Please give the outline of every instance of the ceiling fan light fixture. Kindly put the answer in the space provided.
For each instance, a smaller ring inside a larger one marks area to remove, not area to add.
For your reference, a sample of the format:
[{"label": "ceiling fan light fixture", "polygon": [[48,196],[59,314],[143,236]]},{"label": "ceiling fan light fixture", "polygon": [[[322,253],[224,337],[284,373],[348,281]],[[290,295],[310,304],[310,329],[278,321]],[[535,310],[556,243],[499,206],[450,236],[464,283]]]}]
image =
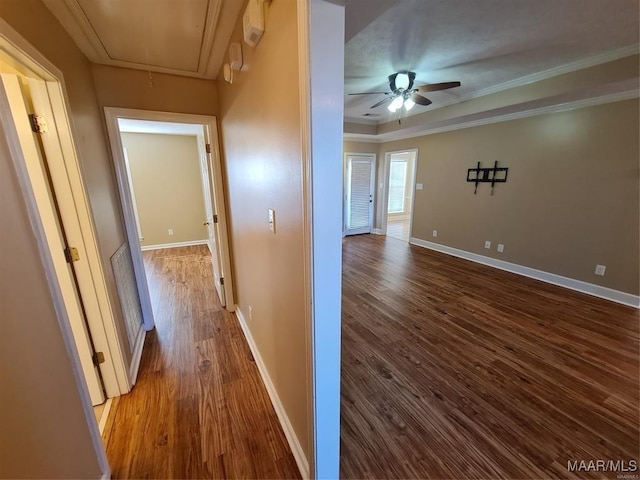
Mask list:
[{"label": "ceiling fan light fixture", "polygon": [[409,75],[406,73],[399,73],[396,75],[395,82],[395,88],[400,89],[404,90],[408,89],[410,82]]},{"label": "ceiling fan light fixture", "polygon": [[414,100],[410,98],[406,98],[406,99],[404,102],[404,107],[406,111],[408,111],[412,109],[415,105],[415,101]]},{"label": "ceiling fan light fixture", "polygon": [[390,112],[395,113],[398,109],[402,107],[404,101],[402,96],[396,96],[387,108]]}]

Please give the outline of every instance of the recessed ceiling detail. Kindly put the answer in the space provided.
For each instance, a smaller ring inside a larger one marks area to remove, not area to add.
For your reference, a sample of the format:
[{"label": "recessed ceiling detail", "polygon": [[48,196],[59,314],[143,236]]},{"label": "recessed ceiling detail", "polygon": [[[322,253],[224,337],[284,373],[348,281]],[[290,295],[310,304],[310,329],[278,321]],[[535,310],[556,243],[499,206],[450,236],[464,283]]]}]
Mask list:
[{"label": "recessed ceiling detail", "polygon": [[229,36],[239,14],[241,1],[235,0],[191,0],[187,1],[165,0],[43,0],[47,6],[63,25],[89,60],[95,63],[195,77],[216,78]]}]

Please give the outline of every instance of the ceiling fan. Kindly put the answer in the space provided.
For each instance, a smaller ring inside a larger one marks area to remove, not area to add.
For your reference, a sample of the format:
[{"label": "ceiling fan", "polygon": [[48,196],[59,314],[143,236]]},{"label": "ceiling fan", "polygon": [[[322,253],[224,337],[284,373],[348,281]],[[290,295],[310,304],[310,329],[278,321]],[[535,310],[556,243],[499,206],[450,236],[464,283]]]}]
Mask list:
[{"label": "ceiling fan", "polygon": [[433,102],[427,98],[417,93],[421,93],[448,89],[460,86],[462,82],[456,81],[431,84],[427,84],[414,88],[415,72],[405,71],[401,71],[388,76],[390,92],[377,92],[353,93],[348,95],[384,94],[387,97],[370,107],[372,109],[376,108],[386,103],[390,103],[387,107],[390,112],[394,113],[403,107],[408,111],[412,109],[416,104],[427,106]]}]

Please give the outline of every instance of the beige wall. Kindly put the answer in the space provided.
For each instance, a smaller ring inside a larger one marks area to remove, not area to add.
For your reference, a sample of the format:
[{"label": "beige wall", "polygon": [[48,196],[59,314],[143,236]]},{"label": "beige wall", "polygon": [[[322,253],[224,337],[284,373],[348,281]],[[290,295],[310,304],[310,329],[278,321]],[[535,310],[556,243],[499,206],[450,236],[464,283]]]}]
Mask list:
[{"label": "beige wall", "polygon": [[[122,142],[127,151],[140,224],[143,237],[142,246],[195,241],[207,239],[207,228],[202,224],[206,219],[197,140],[195,136],[130,133],[122,133]],[[173,235],[168,235],[168,229],[173,229]]]},{"label": "beige wall", "polygon": [[0,127],[0,223],[4,227],[0,238],[0,249],[4,252],[0,257],[0,478],[100,478],[101,474],[73,374],[71,362],[63,340],[34,236],[4,139],[4,132]]},{"label": "beige wall", "polygon": [[0,16],[62,72],[65,81],[75,142],[97,234],[101,259],[105,268],[105,276],[122,348],[128,363],[133,355],[129,349],[116,286],[109,259],[125,240],[124,228],[113,168],[103,128],[103,115],[97,103],[90,64],[58,22],[40,0],[1,0],[0,5]]},{"label": "beige wall", "polygon": [[216,81],[192,78],[152,72],[153,87],[151,86],[148,72],[102,65],[92,64],[92,71],[99,102],[101,107],[105,106],[157,111],[210,115],[218,115],[218,102],[216,86]]},{"label": "beige wall", "polygon": [[[415,237],[637,295],[639,291],[639,143],[638,100],[620,102],[381,144],[381,152],[418,147],[417,183],[424,183],[424,190],[415,192],[413,237]],[[473,195],[473,184],[466,182],[466,171],[480,161],[483,166],[491,166],[495,160],[509,168],[508,183],[496,185],[494,196],[490,196],[490,185],[479,185],[477,195]],[[602,277],[594,275],[595,264],[607,265],[606,275]],[[504,254],[495,252],[497,243],[505,244]],[[492,242],[491,250],[484,249],[485,239]],[[438,230],[438,238],[432,238],[432,230]]]},{"label": "beige wall", "polygon": [[[307,387],[309,378],[309,356],[305,320],[307,306],[303,298],[310,287],[305,281],[305,253],[303,247],[303,207],[301,137],[299,91],[297,14],[294,2],[265,2],[265,33],[255,50],[243,44],[244,71],[236,73],[233,84],[219,82],[222,145],[227,176],[227,191],[229,199],[234,271],[238,306],[246,320],[294,430],[306,454],[310,458]],[[268,208],[276,209],[276,235],[270,232],[267,222]],[[231,42],[242,42],[241,22],[237,23]],[[251,305],[253,321],[249,315]]]}]

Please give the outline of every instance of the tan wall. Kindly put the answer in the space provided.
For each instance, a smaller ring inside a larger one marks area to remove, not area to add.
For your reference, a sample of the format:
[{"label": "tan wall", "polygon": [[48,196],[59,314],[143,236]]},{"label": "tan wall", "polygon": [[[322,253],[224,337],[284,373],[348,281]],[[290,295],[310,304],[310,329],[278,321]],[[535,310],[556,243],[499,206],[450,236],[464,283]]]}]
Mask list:
[{"label": "tan wall", "polygon": [[216,86],[216,81],[177,76],[152,72],[153,86],[151,86],[148,72],[102,65],[92,64],[92,71],[99,102],[101,107],[105,106],[157,111],[210,115],[218,115],[218,102]]},{"label": "tan wall", "polygon": [[[144,246],[203,240],[207,240],[207,228],[202,224],[206,219],[197,140],[195,136],[130,133],[122,133],[122,142],[127,151],[141,229],[144,239],[140,244]],[[173,235],[168,235],[168,229],[173,229]]]},{"label": "tan wall", "polygon": [[[639,291],[639,141],[638,100],[620,102],[387,143],[381,146],[381,152],[418,147],[417,183],[424,183],[424,190],[416,191],[413,231],[415,237],[637,295]],[[496,185],[494,196],[490,196],[490,185],[479,185],[477,195],[473,195],[473,184],[466,182],[466,171],[480,161],[483,166],[491,166],[495,160],[509,168],[508,183]],[[602,277],[594,275],[595,264],[607,265],[606,275]],[[504,254],[496,253],[497,243],[505,244]],[[492,250],[483,249],[485,240],[492,240]],[[432,238],[432,230],[438,230],[438,238]]]},{"label": "tan wall", "polygon": [[105,276],[122,348],[128,363],[131,359],[132,353],[129,349],[116,286],[111,267],[110,258],[125,240],[124,228],[111,157],[106,142],[103,126],[103,115],[98,105],[89,62],[75,45],[67,33],[40,0],[1,0],[0,5],[0,16],[62,72],[66,86],[75,141],[97,233],[101,259],[105,268]]},{"label": "tan wall", "polygon": [[[288,416],[308,459],[311,455],[308,442],[309,433],[307,396],[309,353],[306,348],[305,318],[306,308],[304,297],[310,286],[305,283],[305,253],[303,247],[303,202],[298,61],[298,40],[295,2],[265,2],[265,33],[255,50],[243,44],[244,71],[236,73],[233,84],[219,82],[222,145],[226,170],[237,303],[247,322]],[[268,208],[276,209],[276,235],[270,232],[267,222]],[[242,42],[241,22],[237,23],[231,41]],[[253,307],[253,322],[249,318],[249,306]]]},{"label": "tan wall", "polygon": [[4,227],[0,239],[0,271],[0,478],[100,478],[101,474],[82,407],[70,360],[63,340],[34,236],[5,142],[4,132],[0,127],[0,223]]}]

